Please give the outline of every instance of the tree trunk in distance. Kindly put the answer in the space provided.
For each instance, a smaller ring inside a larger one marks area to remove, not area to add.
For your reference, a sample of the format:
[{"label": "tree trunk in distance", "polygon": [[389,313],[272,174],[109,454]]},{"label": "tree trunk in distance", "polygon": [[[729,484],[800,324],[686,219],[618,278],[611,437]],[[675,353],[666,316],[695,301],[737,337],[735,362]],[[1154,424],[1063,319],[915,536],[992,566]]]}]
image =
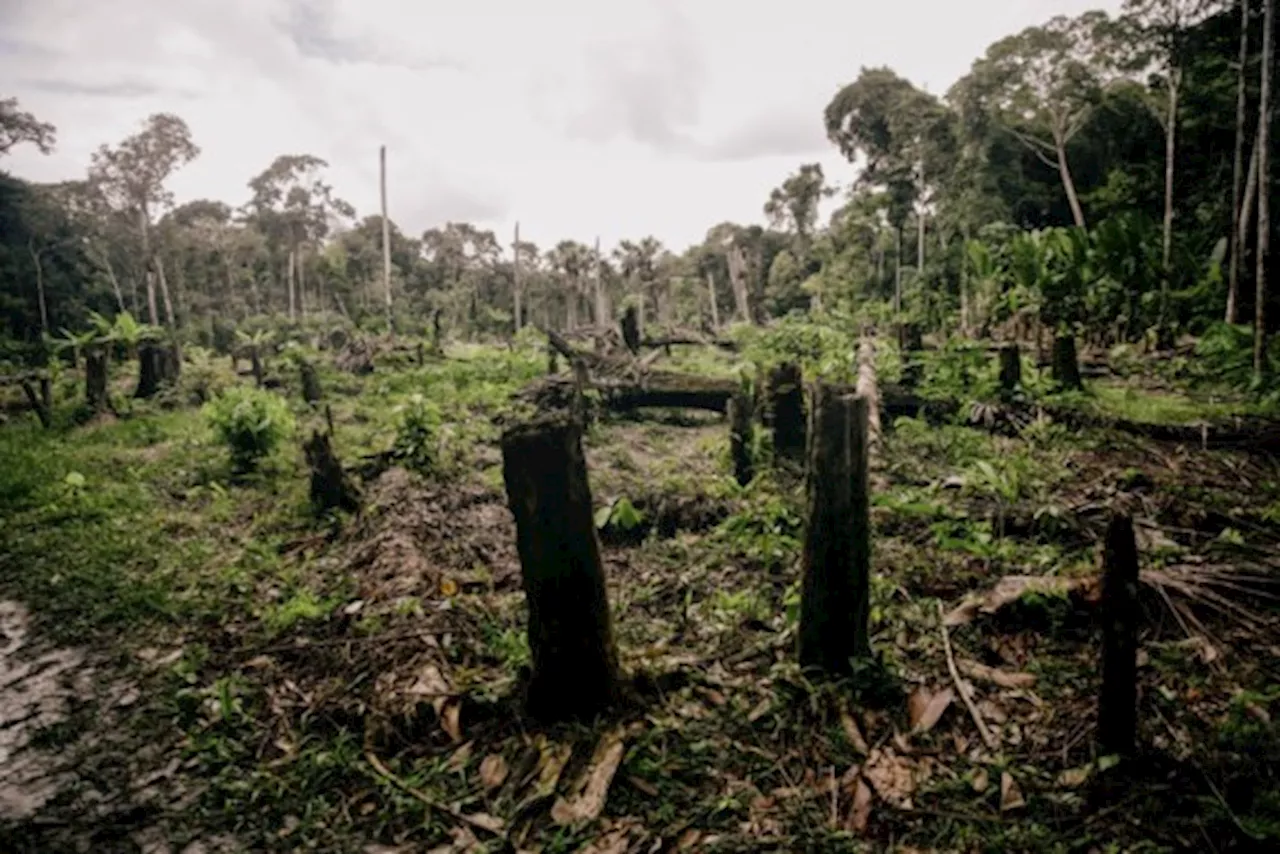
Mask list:
[{"label": "tree trunk in distance", "polygon": [[160,349],[156,343],[151,341],[141,343],[138,354],[139,364],[139,378],[134,397],[141,399],[148,399],[154,396],[158,391],[163,369],[160,363],[161,359]]},{"label": "tree trunk in distance", "polygon": [[1069,390],[1082,390],[1083,386],[1074,336],[1069,334],[1058,334],[1054,340],[1051,363],[1051,372],[1053,377],[1062,388]]},{"label": "tree trunk in distance", "polygon": [[519,221],[514,224],[513,251],[513,327],[516,334],[520,333],[522,326],[522,287],[519,252],[520,236]]},{"label": "tree trunk in distance", "polygon": [[34,237],[28,243],[28,250],[35,268],[38,304],[42,332],[47,336],[49,332],[49,324],[43,273],[43,267],[41,259],[41,252],[36,250],[34,246]]},{"label": "tree trunk in distance", "polygon": [[251,369],[255,380],[255,384],[258,388],[262,388],[264,383],[264,368],[260,354],[259,347],[255,345],[250,348]]},{"label": "tree trunk in distance", "polygon": [[1066,148],[1067,141],[1059,133],[1055,132],[1055,145],[1059,174],[1070,205],[1075,225],[1082,229],[1087,228],[1085,219],[1068,162]]},{"label": "tree trunk in distance", "polygon": [[1247,114],[1247,85],[1249,0],[1239,0],[1238,4],[1241,21],[1240,46],[1238,61],[1236,129],[1233,163],[1233,185],[1231,230],[1229,236],[1229,251],[1230,255],[1227,302],[1225,319],[1230,325],[1238,322],[1239,274],[1246,241],[1242,239],[1241,228],[1245,139]]},{"label": "tree trunk in distance", "polygon": [[155,281],[153,272],[149,269],[144,271],[150,324],[157,327],[161,325],[157,306]]},{"label": "tree trunk in distance", "polygon": [[329,434],[315,431],[304,445],[304,453],[310,472],[310,499],[314,511],[319,514],[336,509],[354,512],[360,507],[360,494],[345,472],[333,451]]},{"label": "tree trunk in distance", "polygon": [[1266,321],[1267,279],[1271,225],[1269,210],[1271,190],[1270,169],[1270,127],[1273,115],[1272,94],[1274,56],[1275,0],[1265,0],[1263,30],[1264,34],[1261,62],[1261,86],[1259,108],[1258,153],[1258,218],[1255,257],[1255,323],[1253,370],[1255,378],[1260,380],[1267,371],[1267,334]]},{"label": "tree trunk in distance", "polygon": [[621,331],[624,342],[628,349],[633,355],[637,354],[640,347],[641,339],[637,311],[634,305],[629,305],[625,311],[621,323]]},{"label": "tree trunk in distance", "polygon": [[730,448],[735,480],[741,486],[746,486],[754,476],[754,468],[752,456],[752,424],[753,408],[751,399],[747,394],[740,392],[729,399],[728,410],[730,426]]},{"label": "tree trunk in distance", "polygon": [[918,386],[922,378],[923,368],[919,355],[923,350],[923,334],[918,323],[898,323],[897,329],[899,346],[902,365],[901,370],[901,382],[904,387],[911,388]]},{"label": "tree trunk in distance", "polygon": [[394,331],[391,284],[390,232],[389,227],[387,195],[387,180],[386,145],[381,145],[379,154],[380,166],[380,198],[382,226],[382,237],[383,283],[386,319],[389,333],[394,336]]},{"label": "tree trunk in distance", "polygon": [[502,436],[503,471],[509,505],[516,521],[517,543],[529,613],[528,634],[533,670],[528,692],[528,710],[536,717],[555,720],[590,716],[606,708],[617,694],[618,667],[605,581],[593,515],[593,506],[579,427],[569,419],[550,417],[511,427]]},{"label": "tree trunk in distance", "polygon": [[105,351],[95,347],[85,350],[85,391],[86,403],[91,412],[97,413],[108,408],[108,390],[107,358]]},{"label": "tree trunk in distance", "polygon": [[712,327],[713,332],[718,332],[720,325],[714,278],[712,274],[708,271],[706,278],[708,290],[710,311]]},{"label": "tree trunk in distance", "polygon": [[1136,742],[1138,621],[1140,617],[1138,598],[1139,562],[1131,517],[1116,515],[1110,521],[1105,541],[1101,614],[1103,634],[1101,670],[1102,676],[1098,713],[1098,746],[1102,754],[1131,754]]},{"label": "tree trunk in distance", "polygon": [[851,660],[871,658],[869,631],[870,605],[870,508],[868,492],[867,403],[862,397],[842,397],[829,387],[818,385],[814,389],[813,434],[808,463],[808,517],[802,559],[802,586],[799,633],[799,658],[802,666],[818,668],[832,675],[847,675],[852,671]]},{"label": "tree trunk in distance", "polygon": [[769,376],[769,410],[775,452],[779,457],[803,462],[805,452],[807,427],[801,368],[793,363],[782,363],[771,370]]}]

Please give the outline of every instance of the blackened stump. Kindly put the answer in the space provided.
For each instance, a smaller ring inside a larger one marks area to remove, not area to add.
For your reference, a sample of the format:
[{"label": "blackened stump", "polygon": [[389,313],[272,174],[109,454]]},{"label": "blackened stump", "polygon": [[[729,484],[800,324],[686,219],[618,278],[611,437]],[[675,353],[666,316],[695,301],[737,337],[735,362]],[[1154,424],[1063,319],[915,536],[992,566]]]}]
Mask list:
[{"label": "blackened stump", "polygon": [[999,382],[1002,395],[1007,396],[1012,395],[1021,384],[1022,380],[1020,349],[1016,343],[1001,347],[999,354]]},{"label": "blackened stump", "polygon": [[621,331],[624,342],[628,349],[633,355],[638,353],[641,343],[641,338],[637,311],[634,306],[628,306],[621,320]]},{"label": "blackened stump", "polygon": [[1103,634],[1101,667],[1102,677],[1098,713],[1098,745],[1103,754],[1131,754],[1136,744],[1138,628],[1140,615],[1138,599],[1139,565],[1132,518],[1116,514],[1110,521],[1105,540],[1101,614]]},{"label": "blackened stump", "polygon": [[319,514],[338,508],[353,513],[360,507],[360,494],[344,470],[333,451],[329,434],[315,431],[304,445],[304,453],[310,472],[310,499],[314,510]]},{"label": "blackened stump", "polygon": [[736,483],[745,487],[754,477],[754,470],[751,439],[753,407],[751,398],[746,392],[739,392],[728,402],[728,413],[730,425],[730,449]]},{"label": "blackened stump", "polygon": [[801,369],[793,363],[783,363],[772,369],[769,375],[769,414],[773,432],[775,453],[781,457],[797,461],[803,460],[806,446],[806,414]]},{"label": "blackened stump", "polygon": [[317,372],[314,365],[308,361],[304,360],[299,362],[300,376],[302,388],[302,395],[305,402],[312,405],[316,405],[321,401],[323,396]]},{"label": "blackened stump", "polygon": [[808,520],[802,558],[802,590],[799,631],[799,659],[802,666],[817,668],[833,675],[848,675],[852,670],[851,660],[871,658],[869,634],[870,524],[868,488],[867,401],[862,397],[840,396],[831,386],[819,385],[814,388],[812,429],[808,468]]},{"label": "blackened stump", "polygon": [[[42,427],[48,429],[51,425],[51,407],[49,397],[38,392],[35,384],[29,379],[22,379],[21,386],[33,411],[36,415]],[[47,379],[41,378],[39,381],[41,392],[49,388]]]},{"label": "blackened stump", "polygon": [[1055,336],[1053,346],[1051,364],[1052,376],[1063,389],[1080,391],[1083,387],[1074,336],[1067,334]]},{"label": "blackened stump", "polygon": [[139,378],[134,397],[141,399],[151,398],[158,392],[163,370],[161,348],[153,342],[144,342],[139,348],[138,356],[139,360]]},{"label": "blackened stump", "polygon": [[516,522],[518,551],[529,612],[528,634],[533,670],[528,692],[529,711],[536,717],[552,720],[591,716],[611,703],[617,690],[618,668],[604,577],[579,426],[565,417],[548,416],[509,428],[502,436],[504,478],[510,507]]},{"label": "blackened stump", "polygon": [[107,357],[104,350],[95,348],[85,352],[85,390],[86,404],[91,412],[96,413],[108,409],[108,391]]}]

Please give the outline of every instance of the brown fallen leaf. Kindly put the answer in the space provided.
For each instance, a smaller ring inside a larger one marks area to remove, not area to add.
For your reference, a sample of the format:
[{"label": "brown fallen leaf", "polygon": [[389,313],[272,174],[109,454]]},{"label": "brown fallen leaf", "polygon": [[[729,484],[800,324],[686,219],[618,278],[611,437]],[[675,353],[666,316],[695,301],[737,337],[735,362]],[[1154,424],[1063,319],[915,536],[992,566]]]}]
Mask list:
[{"label": "brown fallen leaf", "polygon": [[581,794],[571,799],[557,799],[550,812],[556,824],[565,825],[592,820],[599,816],[606,802],[610,786],[623,757],[624,749],[621,730],[614,730],[601,737],[597,745],[589,766]]},{"label": "brown fallen leaf", "polygon": [[635,775],[629,775],[625,778],[627,782],[639,791],[648,796],[656,798],[660,794],[658,788],[651,783]]},{"label": "brown fallen leaf", "polygon": [[1006,771],[1002,773],[1001,782],[1001,795],[1000,808],[1002,812],[1023,808],[1026,804],[1020,789],[1011,774]]},{"label": "brown fallen leaf", "polygon": [[446,762],[446,767],[453,771],[458,772],[464,771],[471,757],[474,746],[474,741],[469,741],[454,751]]},{"label": "brown fallen leaf", "polygon": [[495,834],[500,835],[504,833],[505,829],[505,823],[502,819],[483,812],[463,814],[468,822],[474,826],[483,828]]},{"label": "brown fallen leaf", "polygon": [[509,770],[505,758],[500,754],[491,754],[482,760],[479,771],[481,780],[485,789],[490,790],[501,786],[508,776]]},{"label": "brown fallen leaf", "polygon": [[978,793],[985,792],[989,784],[989,775],[986,768],[979,768],[974,774],[971,780],[971,785],[974,791]]},{"label": "brown fallen leaf", "polygon": [[449,697],[444,703],[440,711],[440,719],[441,727],[455,743],[462,743],[463,737],[460,722],[461,699],[457,697]]},{"label": "brown fallen leaf", "polygon": [[860,776],[857,781],[852,804],[845,821],[845,829],[861,835],[866,832],[873,801],[873,794],[871,789]]},{"label": "brown fallen leaf", "polygon": [[688,829],[679,838],[676,845],[677,850],[689,850],[695,847],[701,839],[702,833],[695,829]]},{"label": "brown fallen leaf", "polygon": [[985,681],[1007,689],[1023,689],[1032,687],[1036,681],[1036,676],[1030,673],[1020,672],[1012,672],[990,667],[974,661],[962,659],[957,659],[957,667],[962,673],[970,678]]},{"label": "brown fallen leaf", "polygon": [[629,843],[629,838],[626,829],[613,830],[603,834],[579,850],[579,854],[626,854]]},{"label": "brown fallen leaf", "polygon": [[892,751],[878,748],[871,752],[863,768],[863,776],[879,796],[892,806],[908,810],[913,808],[912,797],[916,784],[913,764],[905,758]]},{"label": "brown fallen leaf", "polygon": [[846,703],[842,703],[840,707],[840,717],[842,730],[851,747],[860,754],[865,755],[869,752],[869,747],[857,723],[850,712]]},{"label": "brown fallen leaf", "polygon": [[932,693],[923,686],[919,686],[908,699],[909,720],[914,732],[919,733],[926,732],[933,728],[954,699],[953,689],[947,688],[937,693]]},{"label": "brown fallen leaf", "polygon": [[1077,788],[1085,783],[1088,779],[1093,769],[1091,764],[1075,768],[1067,769],[1060,773],[1057,779],[1058,784],[1065,788]]}]

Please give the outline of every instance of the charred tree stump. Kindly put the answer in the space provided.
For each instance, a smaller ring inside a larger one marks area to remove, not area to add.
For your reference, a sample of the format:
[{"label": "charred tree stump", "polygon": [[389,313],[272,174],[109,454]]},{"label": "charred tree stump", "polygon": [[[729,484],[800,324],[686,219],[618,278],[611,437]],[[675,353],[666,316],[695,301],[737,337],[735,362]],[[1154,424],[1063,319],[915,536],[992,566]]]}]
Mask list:
[{"label": "charred tree stump", "polygon": [[304,443],[304,453],[310,472],[310,498],[313,509],[318,514],[337,509],[354,512],[360,507],[360,494],[337,459],[332,448],[330,434],[314,431],[308,441]]},{"label": "charred tree stump", "polygon": [[1117,515],[1110,521],[1105,540],[1101,611],[1103,635],[1101,662],[1102,680],[1098,710],[1098,746],[1104,754],[1132,754],[1136,744],[1137,706],[1137,654],[1140,611],[1138,599],[1139,567],[1133,524],[1130,517]]},{"label": "charred tree stump", "polygon": [[898,325],[897,334],[902,363],[901,374],[901,383],[904,387],[911,388],[918,386],[922,378],[923,368],[919,355],[923,350],[923,338],[919,325],[912,323],[904,323]]},{"label": "charred tree stump", "polygon": [[1020,386],[1022,381],[1021,356],[1019,346],[1015,343],[1002,347],[999,351],[999,381],[1001,394],[1006,397],[1012,396]]},{"label": "charred tree stump", "polygon": [[579,426],[566,418],[547,417],[509,428],[502,436],[504,479],[510,507],[516,522],[518,550],[529,611],[528,637],[533,667],[528,693],[528,708],[534,716],[550,720],[589,716],[606,707],[617,693],[618,667],[604,577]]},{"label": "charred tree stump", "polygon": [[570,362],[573,373],[574,390],[572,404],[572,415],[581,429],[585,430],[588,423],[588,409],[586,393],[591,384],[588,368],[584,360],[580,359],[574,359]]},{"label": "charred tree stump", "polygon": [[160,348],[152,342],[145,342],[140,346],[138,355],[139,361],[139,380],[133,397],[140,399],[148,399],[152,397],[158,392],[163,369],[161,362]]},{"label": "charred tree stump", "polygon": [[433,311],[432,318],[432,325],[433,333],[432,348],[434,356],[443,356],[443,345],[441,321],[442,313],[442,309],[437,308]]},{"label": "charred tree stump", "polygon": [[754,465],[751,442],[753,407],[751,397],[743,391],[730,398],[728,405],[728,413],[730,425],[730,453],[736,482],[741,486],[746,486],[754,478]]},{"label": "charred tree stump", "polygon": [[32,410],[36,415],[43,429],[49,429],[52,422],[48,390],[50,381],[46,378],[39,379],[40,393],[30,378],[21,380],[21,386]]},{"label": "charred tree stump", "polygon": [[1051,363],[1052,376],[1063,389],[1072,390],[1082,390],[1083,386],[1074,336],[1069,334],[1060,334],[1054,338]]},{"label": "charred tree stump", "polygon": [[51,379],[47,376],[41,376],[39,379],[39,386],[40,398],[46,410],[51,412],[53,407],[53,392]]},{"label": "charred tree stump", "polygon": [[818,385],[814,390],[812,436],[808,468],[808,522],[803,550],[802,591],[799,632],[799,658],[802,666],[818,668],[833,675],[848,675],[852,670],[851,660],[871,658],[869,634],[870,602],[870,524],[868,486],[867,402],[864,398],[839,396],[830,386]]},{"label": "charred tree stump", "polygon": [[299,364],[303,400],[314,407],[324,398],[315,366],[310,361],[302,360]]},{"label": "charred tree stump", "polygon": [[628,306],[624,313],[620,323],[623,340],[627,348],[634,355],[638,353],[641,343],[641,337],[637,312],[635,306]]},{"label": "charred tree stump", "polygon": [[768,412],[773,432],[775,453],[780,457],[797,461],[803,461],[806,444],[806,415],[801,370],[795,363],[783,363],[770,371]]},{"label": "charred tree stump", "polygon": [[425,346],[424,342],[420,341],[416,343],[415,353],[417,366],[421,367],[425,365]]},{"label": "charred tree stump", "polygon": [[107,356],[103,350],[93,349],[85,352],[85,392],[86,404],[91,412],[96,413],[108,409],[108,387]]}]

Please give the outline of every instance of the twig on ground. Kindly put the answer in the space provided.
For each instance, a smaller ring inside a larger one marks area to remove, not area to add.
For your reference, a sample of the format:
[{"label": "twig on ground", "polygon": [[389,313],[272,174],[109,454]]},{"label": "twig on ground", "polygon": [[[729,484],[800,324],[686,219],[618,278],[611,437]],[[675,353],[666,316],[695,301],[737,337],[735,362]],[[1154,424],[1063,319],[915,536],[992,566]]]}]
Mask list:
[{"label": "twig on ground", "polygon": [[505,840],[507,833],[492,823],[466,814],[448,805],[435,800],[425,793],[412,787],[389,770],[371,749],[366,748],[364,754],[366,760],[378,775],[427,806],[456,820]]},{"label": "twig on ground", "polygon": [[958,693],[964,703],[976,725],[984,742],[988,748],[993,750],[998,749],[999,743],[995,735],[990,731],[976,706],[969,695],[962,681],[955,662],[945,621],[945,615],[942,603],[939,599],[937,605],[939,620],[949,671]]}]

